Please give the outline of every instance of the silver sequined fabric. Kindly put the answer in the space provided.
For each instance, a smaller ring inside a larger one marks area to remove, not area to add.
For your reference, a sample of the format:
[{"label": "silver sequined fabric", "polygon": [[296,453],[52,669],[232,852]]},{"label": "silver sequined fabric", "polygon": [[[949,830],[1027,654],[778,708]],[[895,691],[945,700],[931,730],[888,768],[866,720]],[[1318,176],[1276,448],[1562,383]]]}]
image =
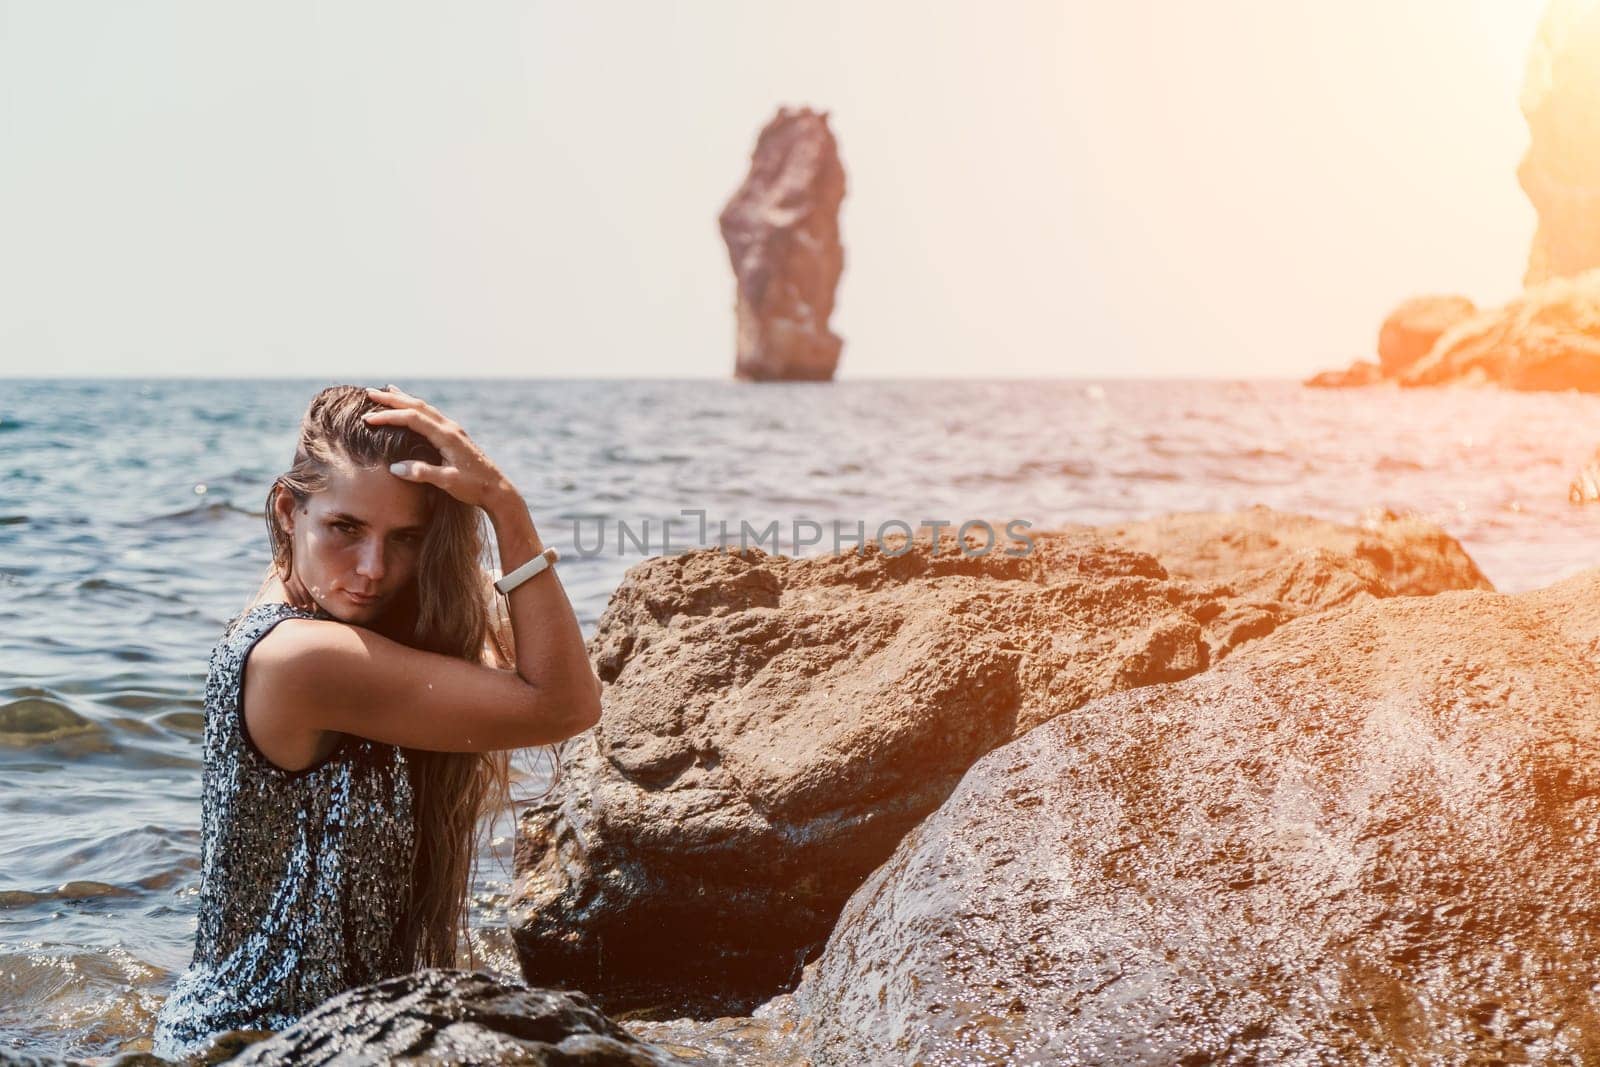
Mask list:
[{"label": "silver sequined fabric", "polygon": [[331,618],[279,602],[258,605],[232,620],[211,654],[206,687],[202,783],[202,854],[197,933],[193,958],[158,1015],[153,1052],[175,1059],[201,1048],[212,1034],[238,1028],[281,1030],[326,999],[352,987],[409,971],[399,958],[396,929],[408,899],[414,820],[409,764],[401,748],[348,735],[326,762],[296,773],[273,765],[250,741],[239,714],[246,657],[254,644],[284,618]]}]

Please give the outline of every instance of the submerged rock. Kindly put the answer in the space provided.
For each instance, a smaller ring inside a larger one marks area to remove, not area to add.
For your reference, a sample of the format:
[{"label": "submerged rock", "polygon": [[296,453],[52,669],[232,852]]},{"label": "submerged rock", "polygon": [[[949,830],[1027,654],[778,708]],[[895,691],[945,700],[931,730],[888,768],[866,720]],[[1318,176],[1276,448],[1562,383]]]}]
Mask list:
[{"label": "submerged rock", "polygon": [[510,1063],[534,1065],[616,1065],[620,1067],[666,1067],[684,1062],[666,1051],[639,1040],[597,1011],[583,993],[532,988],[480,972],[430,969],[364,986],[330,999],[288,1029],[255,1044],[226,1062],[231,1066],[294,1065],[298,1067],[354,1063]]},{"label": "submerged rock", "polygon": [[[1149,553],[1129,549],[1092,528],[1036,536],[1032,554],[965,556],[950,537],[852,554],[790,559],[753,550],[731,555],[709,550],[649,560],[630,569],[602,618],[590,648],[606,686],[605,715],[594,730],[577,739],[557,794],[525,812],[517,847],[513,935],[527,980],[579,984],[610,1009],[648,1009],[654,1014],[728,1014],[785,988],[829,931],[844,901],[917,822],[943,802],[975,759],[1034,726],[1106,694],[1188,677],[1297,616],[1392,593],[1371,561],[1318,546],[1306,519],[1268,514],[1242,518],[1240,529],[1255,538],[1226,580],[1175,578]],[[1388,572],[1407,579],[1428,571],[1439,548],[1421,534],[1334,534],[1322,523],[1325,543],[1388,545]],[[1208,517],[1175,544],[1179,555],[1201,552]],[[1462,552],[1457,586],[1483,580]],[[1122,535],[1159,541],[1154,528]],[[1275,521],[1281,537],[1272,545],[1264,538]]]},{"label": "submerged rock", "polygon": [[1534,593],[1448,592],[1432,598],[1364,599],[1346,611],[1293,621],[1197,678],[1105,696],[1049,722],[978,761],[945,804],[912,832],[848,902],[828,943],[795,992],[763,1006],[756,1017],[798,1022],[816,1064],[1027,1062],[1069,1063],[1592,1062],[1600,1052],[1600,1006],[1591,962],[1600,951],[1600,887],[1594,857],[1600,824],[1600,569]]},{"label": "submerged rock", "polygon": [[845,176],[826,114],[804,109],[783,110],[760,132],[746,179],[721,212],[719,223],[737,283],[737,344],[736,377],[754,380],[832,380],[843,342],[828,326],[844,261],[837,214],[845,192]]},{"label": "submerged rock", "polygon": [[79,735],[100,733],[103,729],[43,691],[26,688],[41,695],[26,695],[0,706],[0,747],[18,747],[49,744]]}]

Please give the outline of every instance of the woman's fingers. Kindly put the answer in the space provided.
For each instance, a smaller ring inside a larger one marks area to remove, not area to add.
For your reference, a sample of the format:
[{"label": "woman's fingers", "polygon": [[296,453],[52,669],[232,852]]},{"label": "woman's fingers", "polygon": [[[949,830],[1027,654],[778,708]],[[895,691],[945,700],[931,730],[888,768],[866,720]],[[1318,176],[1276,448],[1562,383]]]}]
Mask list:
[{"label": "woman's fingers", "polygon": [[419,433],[438,449],[444,464],[435,466],[418,461],[401,461],[391,465],[391,471],[402,479],[435,485],[465,503],[480,506],[504,491],[509,483],[462,427],[425,402],[391,388],[367,391],[374,399],[389,406],[364,413],[363,418],[370,425],[405,427]]},{"label": "woman's fingers", "polygon": [[420,461],[398,461],[390,465],[390,472],[396,476],[408,481],[430,484],[449,492],[460,477],[460,471],[453,467],[433,465]]},{"label": "woman's fingers", "polygon": [[370,398],[392,405],[397,409],[415,409],[431,414],[443,420],[444,416],[438,409],[424,400],[406,393],[395,386],[390,385],[382,389],[367,388],[366,392]]},{"label": "woman's fingers", "polygon": [[392,474],[406,481],[431,484],[463,503],[474,506],[482,506],[494,487],[479,474],[453,466],[438,466],[419,461],[396,461],[389,468]]},{"label": "woman's fingers", "polygon": [[409,396],[394,386],[390,385],[382,388],[367,387],[365,391],[369,397],[388,403],[395,404],[408,402],[414,405],[421,402],[417,398]]},{"label": "woman's fingers", "polygon": [[459,426],[437,414],[420,408],[407,406],[379,410],[365,413],[363,418],[370,425],[395,425],[410,428],[420,433],[442,450],[465,439],[465,435]]}]

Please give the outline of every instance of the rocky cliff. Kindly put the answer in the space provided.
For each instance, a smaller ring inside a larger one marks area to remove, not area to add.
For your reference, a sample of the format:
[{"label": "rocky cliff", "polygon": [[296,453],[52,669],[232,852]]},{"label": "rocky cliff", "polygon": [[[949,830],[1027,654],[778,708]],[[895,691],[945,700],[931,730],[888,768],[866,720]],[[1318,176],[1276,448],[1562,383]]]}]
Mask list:
[{"label": "rocky cliff", "polygon": [[1600,116],[1600,79],[1595,72],[1600,50],[1600,3],[1595,0],[1550,0],[1530,48],[1520,105],[1529,127],[1530,142],[1516,175],[1538,215],[1524,280],[1526,287],[1600,267],[1600,142],[1595,135],[1596,116]]}]

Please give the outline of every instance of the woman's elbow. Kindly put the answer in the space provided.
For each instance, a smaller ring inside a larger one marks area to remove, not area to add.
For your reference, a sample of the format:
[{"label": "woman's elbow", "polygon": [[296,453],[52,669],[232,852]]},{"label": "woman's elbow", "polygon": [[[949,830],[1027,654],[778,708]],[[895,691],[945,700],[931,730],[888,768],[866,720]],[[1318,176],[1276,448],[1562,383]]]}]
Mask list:
[{"label": "woman's elbow", "polygon": [[602,710],[601,699],[601,683],[591,670],[587,684],[582,678],[566,692],[558,695],[548,694],[544,702],[546,709],[552,702],[561,709],[557,714],[549,716],[555,723],[562,740],[587,731],[599,722]]},{"label": "woman's elbow", "polygon": [[574,711],[576,726],[571,733],[575,734],[583,732],[598,724],[602,713],[602,685],[598,677],[591,670],[589,677],[592,685],[575,703]]}]

